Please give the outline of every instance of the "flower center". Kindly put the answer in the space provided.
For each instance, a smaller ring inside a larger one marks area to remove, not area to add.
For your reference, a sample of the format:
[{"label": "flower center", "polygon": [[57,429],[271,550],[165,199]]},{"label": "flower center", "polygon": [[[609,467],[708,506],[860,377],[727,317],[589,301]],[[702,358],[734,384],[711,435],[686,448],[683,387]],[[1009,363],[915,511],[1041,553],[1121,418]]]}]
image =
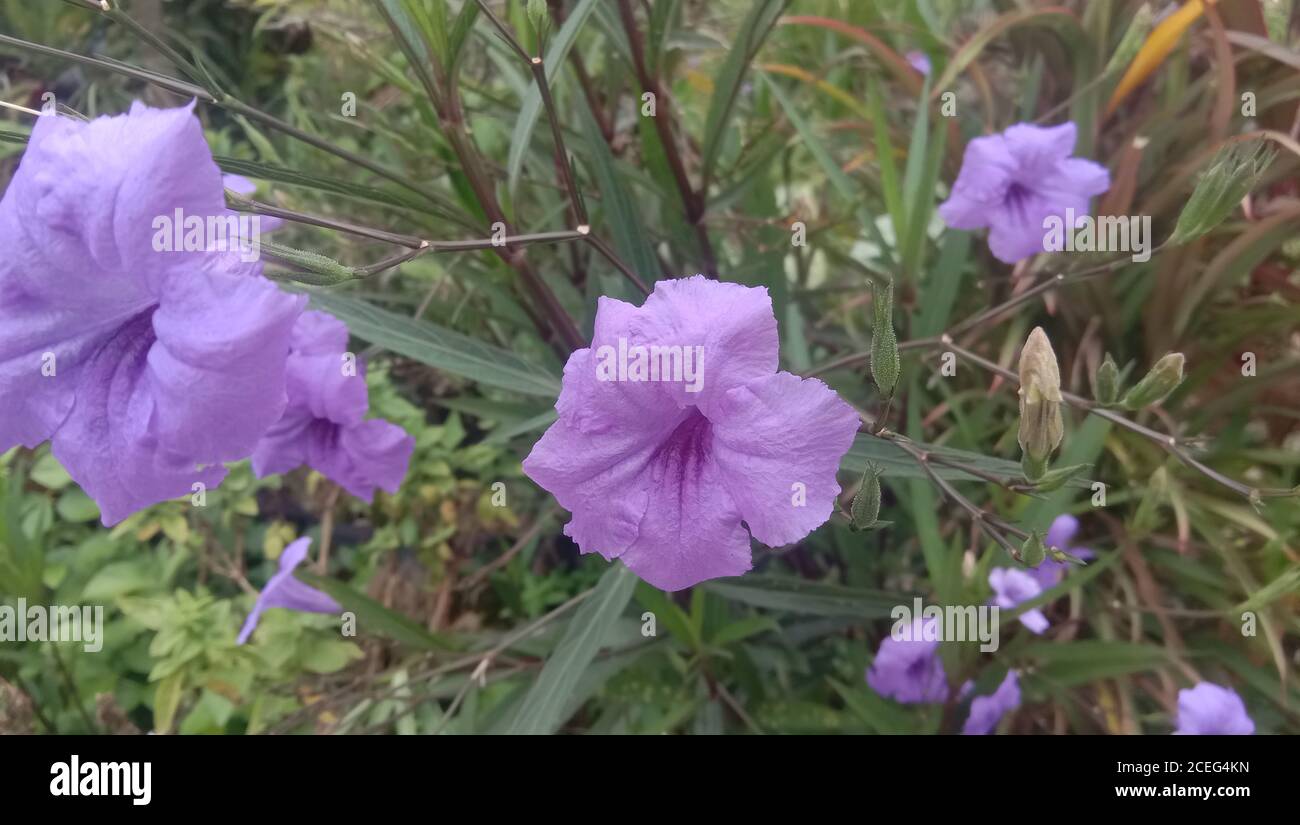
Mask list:
[{"label": "flower center", "polygon": [[693,407],[689,414],[662,443],[651,458],[651,477],[655,483],[661,484],[670,479],[674,482],[678,490],[693,489],[702,474],[711,451],[712,437],[711,426],[707,418]]}]

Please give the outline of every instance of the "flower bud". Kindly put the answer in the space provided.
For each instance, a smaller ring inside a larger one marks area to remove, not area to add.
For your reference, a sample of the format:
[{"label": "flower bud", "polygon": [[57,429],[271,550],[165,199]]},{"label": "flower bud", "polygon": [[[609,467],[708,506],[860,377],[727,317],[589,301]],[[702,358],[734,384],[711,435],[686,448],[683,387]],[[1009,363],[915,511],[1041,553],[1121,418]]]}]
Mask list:
[{"label": "flower bud", "polygon": [[873,282],[873,321],[871,355],[871,369],[873,378],[882,394],[887,398],[892,398],[900,371],[900,365],[896,335],[893,326],[893,284],[881,285]]},{"label": "flower bud", "polygon": [[863,475],[859,490],[850,507],[851,529],[858,531],[870,529],[877,524],[881,504],[882,492],[879,480],[881,471],[873,465],[869,464]]},{"label": "flower bud", "polygon": [[1044,560],[1046,553],[1042,538],[1037,532],[1032,532],[1021,547],[1019,561],[1026,566],[1032,568],[1037,568]]},{"label": "flower bud", "polygon": [[1181,353],[1170,353],[1161,358],[1141,381],[1126,393],[1120,403],[1127,409],[1136,410],[1158,403],[1164,399],[1180,385],[1183,379],[1184,357]]},{"label": "flower bud", "polygon": [[1029,475],[1028,469],[1037,469],[1039,477],[1046,469],[1046,463],[1063,438],[1062,398],[1060,388],[1060,379],[1056,356],[1046,335],[1040,327],[1036,327],[1030,334],[1022,351],[1019,363],[1020,391],[1020,422],[1018,439],[1026,458],[1031,461],[1026,474],[1032,480],[1036,477]]},{"label": "flower bud", "polygon": [[1095,397],[1098,402],[1107,406],[1114,405],[1118,397],[1120,377],[1119,370],[1111,355],[1107,354],[1096,372],[1094,386]]}]

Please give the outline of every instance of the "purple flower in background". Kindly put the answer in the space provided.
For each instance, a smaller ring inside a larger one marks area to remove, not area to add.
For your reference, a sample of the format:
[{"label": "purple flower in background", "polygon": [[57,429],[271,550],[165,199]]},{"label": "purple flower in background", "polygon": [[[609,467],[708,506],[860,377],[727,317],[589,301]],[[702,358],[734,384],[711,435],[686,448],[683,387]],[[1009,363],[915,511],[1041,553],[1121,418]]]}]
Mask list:
[{"label": "purple flower in background", "polygon": [[976,697],[972,702],[969,715],[961,732],[965,735],[987,735],[994,730],[1005,714],[1019,708],[1021,700],[1021,695],[1016,672],[1013,670],[1008,672],[1006,677],[992,695]]},{"label": "purple flower in background", "polygon": [[1249,735],[1254,733],[1255,727],[1242,700],[1233,690],[1208,682],[1201,682],[1192,688],[1180,690],[1178,696],[1177,734],[1192,735]]},{"label": "purple flower in background", "polygon": [[905,58],[910,65],[920,73],[927,76],[931,73],[932,68],[931,63],[928,57],[925,53],[918,50],[913,50],[906,53]]},{"label": "purple flower in background", "polygon": [[[1007,568],[993,568],[989,574],[989,584],[994,592],[993,603],[1002,609],[1011,609],[1023,602],[1036,597],[1043,591],[1039,581],[1027,572],[1019,569]],[[1040,634],[1048,628],[1049,622],[1041,610],[1035,609],[1019,615],[1019,621],[1034,634]]]},{"label": "purple flower in background", "polygon": [[343,609],[333,598],[297,579],[293,575],[296,569],[305,559],[311,539],[303,537],[289,544],[280,555],[278,572],[272,576],[260,593],[252,610],[246,619],[237,638],[237,644],[244,644],[256,628],[264,611],[270,608],[284,608],[306,612],[325,613],[339,613]]},{"label": "purple flower in background", "polygon": [[[1047,547],[1054,547],[1084,560],[1093,558],[1095,554],[1090,548],[1072,545],[1072,541],[1079,528],[1078,519],[1071,515],[1065,514],[1056,518],[1048,529],[1044,542]],[[1048,557],[1036,568],[1026,571],[1037,580],[1044,590],[1049,589],[1061,581],[1069,569],[1076,566],[1069,562],[1059,562]]]},{"label": "purple flower in background", "polygon": [[892,634],[883,640],[865,677],[869,687],[877,693],[903,703],[940,703],[947,700],[949,692],[945,670],[938,653],[939,644],[935,618],[916,617],[900,639]]},{"label": "purple flower in background", "polygon": [[85,122],[58,116],[39,117],[21,163],[0,204],[0,370],[0,450],[52,440],[52,453],[100,508],[104,525],[112,525],[145,506],[219,484],[226,472],[219,463],[246,458],[264,432],[283,413],[285,369],[290,330],[306,298],[284,294],[261,276],[260,264],[234,251],[218,252],[205,237],[166,252],[177,216],[201,222],[227,215],[221,177],[191,106],[159,110],[135,103],[128,114]]},{"label": "purple flower in background", "polygon": [[1076,126],[1072,121],[1053,127],[1040,127],[1030,124],[1015,124],[1002,133],[973,139],[966,148],[961,169],[948,200],[939,207],[939,214],[950,228],[969,230],[990,227],[989,244],[995,258],[1010,264],[1045,250],[1046,219],[1053,216],[1064,220],[1069,209],[1076,219],[1090,214],[1088,200],[1110,188],[1108,169],[1092,161],[1071,157],[1076,141]]},{"label": "purple flower in background", "polygon": [[822,382],[778,371],[778,334],[767,290],[696,277],[659,282],[642,307],[603,297],[599,301],[592,346],[572,353],[565,367],[562,391],[556,405],[559,416],[523,462],[524,472],[574,515],[564,529],[584,553],[598,552],[608,560],[619,559],[648,583],[665,590],[678,590],[707,579],[741,574],[751,568],[750,535],[767,545],[780,546],[803,538],[829,518],[840,490],[835,473],[859,426],[858,414]]},{"label": "purple flower in background", "polygon": [[348,333],[345,324],[324,313],[309,311],[302,314],[293,328],[287,372],[288,405],[281,419],[272,426],[253,452],[253,468],[259,477],[290,471],[306,463],[354,495],[370,501],[377,486],[395,494],[406,474],[415,441],[401,427],[380,419],[366,419],[369,398],[362,365],[347,351]]}]

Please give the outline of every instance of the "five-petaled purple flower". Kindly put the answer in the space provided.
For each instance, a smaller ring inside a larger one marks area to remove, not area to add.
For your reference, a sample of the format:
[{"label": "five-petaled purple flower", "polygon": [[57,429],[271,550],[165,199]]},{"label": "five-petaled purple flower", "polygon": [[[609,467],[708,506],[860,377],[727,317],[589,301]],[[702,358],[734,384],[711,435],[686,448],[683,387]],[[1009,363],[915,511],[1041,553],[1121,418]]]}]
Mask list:
[{"label": "five-petaled purple flower", "polygon": [[367,419],[368,395],[363,366],[347,351],[348,333],[345,324],[326,314],[312,311],[304,312],[293,328],[287,371],[288,405],[281,419],[270,428],[253,453],[253,468],[259,477],[290,471],[306,463],[360,499],[371,500],[376,487],[395,493],[405,476],[415,441],[401,427],[381,419]]},{"label": "five-petaled purple flower", "polygon": [[1178,696],[1177,734],[1192,735],[1249,735],[1254,733],[1255,727],[1242,700],[1233,690],[1208,682],[1201,682],[1192,688],[1180,690]]},{"label": "five-petaled purple flower", "polygon": [[883,640],[871,665],[866,674],[866,682],[877,693],[903,703],[940,703],[947,700],[949,691],[945,669],[938,654],[939,638],[936,618],[916,617],[898,639],[892,634]]},{"label": "five-petaled purple flower", "polygon": [[992,695],[980,696],[972,700],[969,715],[961,731],[965,735],[987,735],[993,731],[1006,713],[1013,711],[1020,706],[1021,695],[1016,672],[1012,669]]},{"label": "five-petaled purple flower", "polygon": [[963,162],[949,199],[939,207],[939,214],[950,227],[967,230],[989,227],[989,248],[999,260],[1011,264],[1045,250],[1048,217],[1066,218],[1068,212],[1077,218],[1089,215],[1088,200],[1110,188],[1108,169],[1089,160],[1071,157],[1076,141],[1076,125],[1071,121],[1052,127],[1040,127],[1025,123],[1014,125],[1002,133],[973,139],[966,147]]},{"label": "five-petaled purple flower", "polygon": [[[556,409],[560,414],[523,463],[525,472],[574,515],[564,530],[583,550],[621,561],[651,585],[676,591],[707,579],[741,574],[751,568],[750,535],[771,547],[797,542],[828,519],[840,490],[835,473],[859,426],[857,413],[822,382],[778,371],[778,329],[767,290],[696,277],[659,282],[642,307],[603,297],[599,300],[592,345],[569,356]],[[598,352],[696,355],[698,387],[676,380],[609,380]]]},{"label": "five-petaled purple flower", "polygon": [[293,577],[295,570],[305,559],[311,540],[305,537],[294,541],[284,548],[279,558],[277,573],[272,576],[260,593],[252,610],[246,619],[237,638],[237,644],[243,645],[255,630],[264,611],[270,608],[284,608],[306,612],[327,613],[339,613],[343,609],[333,598]]},{"label": "five-petaled purple flower", "polygon": [[285,294],[261,276],[260,263],[243,261],[237,251],[217,251],[206,243],[195,249],[157,251],[155,233],[175,215],[203,221],[227,216],[222,179],[191,106],[161,110],[135,103],[128,114],[86,122],[46,115],[35,124],[25,155],[0,204],[0,358],[0,453],[19,443],[30,448],[50,438],[54,455],[99,506],[104,524],[111,525],[144,506],[218,485],[226,473],[220,462],[243,459],[285,409],[285,368],[290,332],[306,298]]}]

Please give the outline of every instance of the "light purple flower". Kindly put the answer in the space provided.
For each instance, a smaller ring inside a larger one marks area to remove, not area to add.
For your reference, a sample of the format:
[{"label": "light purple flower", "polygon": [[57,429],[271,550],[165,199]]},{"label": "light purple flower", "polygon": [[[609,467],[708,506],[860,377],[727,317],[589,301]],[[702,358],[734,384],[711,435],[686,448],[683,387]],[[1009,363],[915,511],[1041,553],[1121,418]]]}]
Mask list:
[{"label": "light purple flower", "polygon": [[939,641],[935,618],[916,617],[899,639],[892,634],[883,640],[865,677],[868,686],[879,694],[903,703],[942,703],[949,697],[946,672],[938,653]]},{"label": "light purple flower", "polygon": [[260,593],[252,610],[244,622],[236,643],[243,645],[255,630],[264,611],[271,608],[285,608],[304,612],[327,613],[339,613],[343,609],[333,598],[297,579],[293,575],[296,569],[305,559],[311,540],[305,537],[291,542],[282,552],[279,558],[278,572],[272,576]]},{"label": "light purple flower", "polygon": [[1088,200],[1110,188],[1108,169],[1092,161],[1071,157],[1076,141],[1076,126],[1072,121],[1053,127],[1040,127],[1025,123],[1012,126],[1003,133],[974,139],[966,146],[962,166],[948,201],[939,206],[939,214],[950,228],[969,230],[990,227],[989,244],[994,256],[1008,264],[1044,251],[1045,221],[1050,215],[1064,219],[1070,209],[1077,219],[1090,214]]},{"label": "light purple flower", "polygon": [[[1078,519],[1068,514],[1063,514],[1055,519],[1047,531],[1044,542],[1047,547],[1054,547],[1084,560],[1093,558],[1096,554],[1087,547],[1073,545],[1072,542],[1079,529]],[[1069,562],[1059,562],[1048,557],[1038,567],[1028,571],[1040,584],[1043,590],[1049,589],[1059,583],[1070,569],[1077,566]]]},{"label": "light purple flower", "polygon": [[932,68],[930,59],[924,52],[917,50],[913,50],[906,53],[905,58],[910,65],[920,73],[927,76],[931,73]]},{"label": "light purple flower", "polygon": [[[556,405],[559,415],[523,463],[525,473],[574,514],[565,529],[584,553],[598,552],[608,560],[619,559],[652,586],[675,591],[707,579],[741,574],[751,568],[750,535],[771,547],[797,542],[828,519],[840,490],[835,474],[858,429],[858,414],[822,382],[778,371],[778,331],[767,290],[695,277],[660,282],[642,307],[603,297],[599,300],[592,346],[572,353],[565,367],[562,391]],[[598,372],[606,353],[621,347],[677,347],[682,354],[698,353],[699,384],[694,393],[688,381],[616,380]]]},{"label": "light purple flower", "polygon": [[283,293],[262,277],[260,263],[242,261],[239,252],[155,251],[158,222],[177,213],[204,219],[226,215],[222,182],[191,106],[159,110],[135,103],[128,114],[85,122],[53,115],[38,118],[23,159],[0,204],[0,453],[17,444],[32,447],[50,438],[54,455],[99,507],[107,526],[152,503],[193,493],[195,483],[214,488],[226,474],[221,462],[246,458],[267,428],[279,418],[285,406],[284,377],[290,330],[306,299]]},{"label": "light purple flower", "polygon": [[1192,735],[1252,735],[1255,731],[1255,726],[1241,698],[1233,690],[1208,682],[1201,682],[1192,688],[1180,690],[1178,696],[1177,734]]},{"label": "light purple flower", "polygon": [[[993,568],[989,574],[989,584],[994,592],[993,603],[1001,609],[1011,609],[1023,602],[1037,597],[1042,591],[1041,583],[1026,571],[1010,568]],[[1019,621],[1034,634],[1040,634],[1046,630],[1049,625],[1047,618],[1038,608],[1019,615]]]},{"label": "light purple flower", "polygon": [[962,731],[963,735],[987,735],[994,730],[1005,714],[1019,708],[1021,701],[1021,695],[1016,672],[1012,669],[992,695],[977,697],[972,701],[969,714]]},{"label": "light purple flower", "polygon": [[395,494],[406,474],[415,441],[401,427],[381,419],[366,419],[369,398],[362,365],[347,351],[348,335],[346,325],[325,313],[309,311],[302,314],[293,328],[288,365],[287,385],[289,401],[282,418],[272,426],[253,452],[253,468],[259,477],[290,471],[306,463],[354,495],[370,501],[377,486]]}]

